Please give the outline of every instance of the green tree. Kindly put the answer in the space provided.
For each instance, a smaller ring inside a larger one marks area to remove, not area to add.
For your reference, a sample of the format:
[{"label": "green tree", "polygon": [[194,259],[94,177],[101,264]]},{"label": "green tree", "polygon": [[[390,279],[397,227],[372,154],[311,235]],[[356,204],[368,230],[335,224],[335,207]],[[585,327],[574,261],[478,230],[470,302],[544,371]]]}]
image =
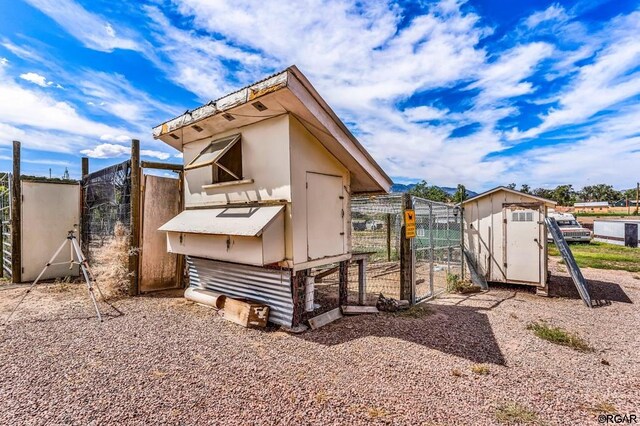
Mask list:
[{"label": "green tree", "polygon": [[576,193],[571,184],[565,185],[560,185],[555,188],[552,192],[552,200],[556,201],[559,205],[564,206],[568,206],[572,205],[576,200]]},{"label": "green tree", "polygon": [[515,190],[516,186],[516,184],[515,183],[511,183],[507,185],[507,188],[514,190]]},{"label": "green tree", "polygon": [[537,188],[532,191],[533,195],[543,198],[553,200],[553,190],[551,190],[543,188]]},{"label": "green tree", "polygon": [[424,179],[410,189],[409,192],[412,195],[434,201],[441,202],[449,202],[449,195],[443,190],[439,187],[433,185],[429,185]]},{"label": "green tree", "polygon": [[458,183],[456,192],[454,193],[452,201],[455,203],[460,203],[467,199],[467,192],[465,186],[461,184],[459,184]]},{"label": "green tree", "polygon": [[610,203],[613,203],[623,198],[623,194],[619,191],[615,190],[612,185],[602,184],[592,185],[583,187],[578,193],[578,198],[584,201],[606,201]]},{"label": "green tree", "polygon": [[525,194],[529,194],[531,193],[531,189],[529,185],[527,184],[522,184],[520,190],[520,192],[527,193]]}]

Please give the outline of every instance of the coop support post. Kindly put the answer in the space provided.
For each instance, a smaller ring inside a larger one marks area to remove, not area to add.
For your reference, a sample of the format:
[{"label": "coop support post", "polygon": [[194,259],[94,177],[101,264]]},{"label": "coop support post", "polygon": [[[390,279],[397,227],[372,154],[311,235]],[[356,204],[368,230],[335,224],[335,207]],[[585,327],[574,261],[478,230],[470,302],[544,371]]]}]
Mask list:
[{"label": "coop support post", "polygon": [[347,260],[345,261],[341,261],[339,265],[339,305],[342,306],[347,305],[348,301],[348,269],[349,261]]},{"label": "coop support post", "polygon": [[86,243],[87,241],[86,234],[87,230],[85,204],[85,180],[89,172],[89,157],[81,157],[81,171],[80,194],[80,213],[78,239],[79,237],[82,252],[88,257],[88,252]]},{"label": "coop support post", "polygon": [[291,274],[292,286],[292,296],[294,304],[293,311],[292,328],[296,328],[302,324],[305,300],[305,289],[308,270],[301,270]]},{"label": "coop support post", "polygon": [[139,290],[139,240],[140,234],[139,230],[140,224],[140,187],[141,181],[140,158],[140,145],[139,140],[133,138],[131,146],[131,183],[130,206],[130,237],[129,260],[129,272],[130,278],[129,291],[129,295],[133,296],[138,294]]},{"label": "coop support post", "polygon": [[11,225],[12,243],[11,257],[12,279],[13,284],[22,282],[21,257],[21,204],[22,200],[20,176],[21,176],[20,164],[21,150],[21,145],[19,141],[13,141],[13,168],[12,191]]},{"label": "coop support post", "polygon": [[403,223],[401,229],[400,260],[400,300],[408,300],[411,304],[415,303],[415,274],[414,272],[415,264],[414,247],[413,249],[412,239],[406,237],[406,227],[404,222],[405,210],[413,209],[413,202],[410,194],[406,193],[404,195],[403,193],[402,212]]}]

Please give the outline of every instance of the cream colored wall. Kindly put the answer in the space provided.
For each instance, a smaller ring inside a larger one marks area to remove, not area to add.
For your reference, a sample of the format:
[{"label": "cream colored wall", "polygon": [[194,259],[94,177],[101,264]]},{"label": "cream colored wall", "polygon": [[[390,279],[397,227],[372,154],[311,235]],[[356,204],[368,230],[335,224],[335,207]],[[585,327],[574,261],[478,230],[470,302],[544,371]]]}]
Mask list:
[{"label": "cream colored wall", "polygon": [[228,135],[241,133],[243,172],[243,177],[253,179],[253,183],[222,187],[214,189],[203,189],[202,185],[211,184],[211,167],[206,167],[185,172],[185,208],[194,207],[225,205],[231,203],[241,203],[285,200],[285,259],[291,261],[293,256],[291,213],[291,184],[289,138],[289,115],[282,115],[256,123],[228,131],[203,140],[186,143],[183,148],[183,160],[185,165],[192,161],[211,141]]},{"label": "cream colored wall", "polygon": [[[486,277],[488,281],[501,282],[506,282],[506,272],[504,268],[505,255],[503,243],[504,239],[503,203],[530,203],[536,200],[506,191],[499,191],[474,201],[472,201],[464,205],[465,231],[465,246],[478,258],[478,273]],[[541,285],[546,284],[547,272],[546,260],[547,244],[546,233],[543,228],[538,237],[544,247],[541,251],[540,268]],[[543,207],[543,215],[546,211],[546,207]]]},{"label": "cream colored wall", "polygon": [[195,206],[222,205],[230,203],[282,200],[291,201],[290,177],[289,138],[288,115],[282,115],[244,127],[236,129],[202,140],[186,143],[183,148],[183,160],[185,165],[191,161],[213,140],[233,134],[241,133],[243,172],[244,178],[253,179],[254,183],[249,183],[210,189],[202,189],[203,185],[211,184],[211,167],[205,167],[185,172],[185,204],[187,208]]},{"label": "cream colored wall", "polygon": [[[22,269],[22,281],[34,281],[55,252],[65,240],[69,231],[79,224],[80,189],[79,185],[21,181],[23,199],[21,217]],[[48,279],[64,277],[69,275],[78,276],[77,264],[70,272],[68,265],[51,265],[41,279]],[[53,262],[70,261],[70,247],[68,244]]]},{"label": "cream colored wall", "polygon": [[345,238],[345,253],[350,253],[350,228],[349,223],[350,215],[347,209],[349,205],[350,181],[349,171],[333,156],[326,150],[314,136],[310,134],[296,118],[291,116],[289,125],[291,142],[290,147],[291,167],[292,217],[293,239],[293,259],[295,266],[309,261],[307,254],[307,226],[313,226],[312,222],[307,225],[306,172],[311,172],[342,176],[343,184],[346,189],[344,192],[345,200],[344,206],[345,210],[344,220]]}]

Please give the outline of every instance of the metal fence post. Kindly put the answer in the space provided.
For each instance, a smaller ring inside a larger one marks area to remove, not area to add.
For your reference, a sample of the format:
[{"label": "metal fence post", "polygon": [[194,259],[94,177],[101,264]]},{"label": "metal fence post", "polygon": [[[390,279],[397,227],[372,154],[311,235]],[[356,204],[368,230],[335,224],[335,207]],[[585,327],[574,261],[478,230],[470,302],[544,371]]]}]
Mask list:
[{"label": "metal fence post", "polygon": [[460,221],[459,225],[460,229],[460,246],[461,254],[460,252],[461,266],[461,280],[464,281],[465,277],[465,261],[466,257],[465,257],[464,234],[465,231],[464,226],[464,219],[463,221],[464,214],[464,210],[461,206],[459,211],[460,217]]},{"label": "metal fence post", "polygon": [[20,167],[21,143],[18,141],[13,141],[13,176],[12,185],[11,232],[11,253],[12,283],[22,283],[21,256],[21,205],[22,201],[21,188],[21,172]]},{"label": "metal fence post", "polygon": [[435,222],[433,218],[433,207],[432,203],[429,203],[429,263],[430,267],[429,272],[429,276],[430,296],[433,296],[434,292],[434,248],[433,235]]}]

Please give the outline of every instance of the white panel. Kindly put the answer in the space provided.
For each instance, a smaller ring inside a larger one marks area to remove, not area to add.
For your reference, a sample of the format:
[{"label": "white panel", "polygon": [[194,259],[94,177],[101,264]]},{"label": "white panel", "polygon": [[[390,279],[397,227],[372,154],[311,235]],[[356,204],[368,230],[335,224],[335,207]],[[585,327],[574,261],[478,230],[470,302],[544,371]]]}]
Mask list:
[{"label": "white panel", "polygon": [[259,236],[265,227],[271,223],[283,210],[284,206],[258,206],[253,207],[230,207],[210,209],[187,210],[182,212],[159,228],[160,231],[168,231],[190,233],[226,235],[251,236]]},{"label": "white panel", "polygon": [[173,232],[167,232],[167,248],[169,252],[173,253],[238,263],[261,266],[278,262],[284,260],[284,216],[280,213],[259,237],[249,236],[217,235]]},{"label": "white panel", "polygon": [[[23,198],[21,224],[22,252],[22,281],[34,281],[55,252],[66,239],[69,230],[73,230],[79,224],[80,186],[76,184],[60,184],[39,182],[21,181]],[[78,267],[74,266],[70,271],[68,265],[51,265],[41,279],[51,279],[78,275]],[[53,262],[69,261],[71,257],[71,252],[68,244]]]},{"label": "white panel", "polygon": [[312,260],[344,253],[344,242],[345,238],[344,227],[344,203],[342,181],[342,177],[307,172],[307,201],[308,259]]}]

